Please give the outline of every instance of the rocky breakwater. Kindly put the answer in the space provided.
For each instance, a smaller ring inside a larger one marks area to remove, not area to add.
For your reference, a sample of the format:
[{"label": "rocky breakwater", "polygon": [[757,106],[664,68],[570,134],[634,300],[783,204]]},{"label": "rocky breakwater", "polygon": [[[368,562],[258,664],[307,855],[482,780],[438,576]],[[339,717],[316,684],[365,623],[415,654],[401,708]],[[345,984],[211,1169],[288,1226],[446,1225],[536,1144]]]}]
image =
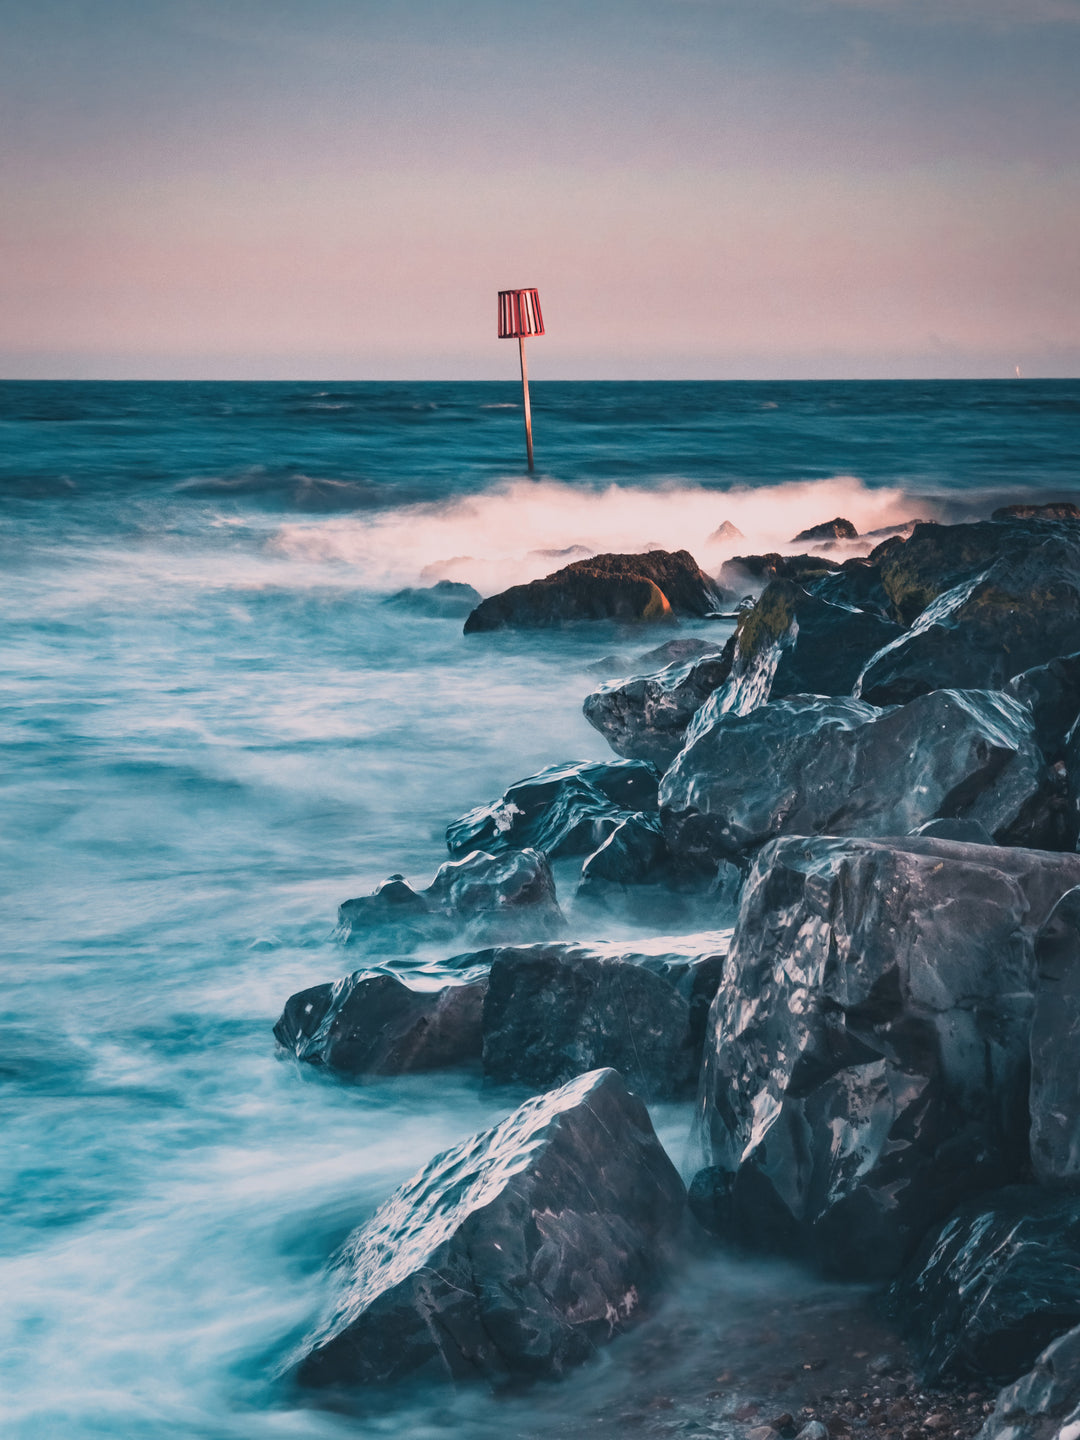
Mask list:
[{"label": "rocky breakwater", "polygon": [[387,972],[362,971],[291,995],[273,1031],[280,1047],[301,1061],[354,1080],[481,1062],[485,1079],[497,1083],[527,1084],[540,1091],[596,1068],[614,1067],[644,1099],[686,1099],[696,1090],[708,1009],[720,981],[727,949],[719,935],[711,948],[699,952],[641,953],[611,944],[591,946],[563,943],[491,948],[454,957],[444,967],[462,974],[462,982],[422,990]]},{"label": "rocky breakwater", "polygon": [[734,634],[720,653],[673,665],[651,675],[631,677],[603,685],[585,699],[584,714],[618,754],[669,765],[684,744],[692,722],[698,714],[748,713],[770,700],[795,694],[848,695],[871,656],[903,634],[900,626],[875,611],[822,599],[794,581],[780,578],[771,580],[752,607],[741,614]]},{"label": "rocky breakwater", "polygon": [[646,1109],[611,1069],[582,1075],[560,1089],[527,1102],[496,1127],[442,1154],[396,1192],[346,1243],[335,1278],[336,1298],[315,1333],[303,1343],[292,1372],[301,1387],[331,1390],[390,1384],[407,1378],[516,1380],[555,1375],[581,1362],[648,1312],[662,1290],[682,1223],[686,1191],[656,1138]]},{"label": "rocky breakwater", "polygon": [[784,838],[762,850],[748,879],[724,978],[710,1015],[703,1072],[703,1120],[712,1164],[696,1178],[692,1192],[697,1214],[711,1228],[756,1247],[808,1257],[833,1274],[870,1278],[894,1275],[928,1231],[966,1198],[1022,1177],[1027,1166],[1029,1045],[1036,989],[1035,937],[1058,899],[1080,880],[1080,857],[918,838],[885,840]]},{"label": "rocky breakwater", "polygon": [[719,585],[704,573],[688,551],[667,552],[659,550],[638,554],[605,554],[574,562],[541,579],[514,587],[484,600],[468,615],[463,628],[466,634],[509,628],[545,628],[583,620],[614,619],[633,621],[666,621],[682,616],[704,617],[717,609],[724,595]]},{"label": "rocky breakwater", "polygon": [[921,696],[906,706],[883,709],[850,699],[804,695],[771,702],[747,714],[700,712],[683,749],[662,779],[659,796],[663,832],[670,852],[686,862],[712,868],[721,860],[748,857],[769,840],[783,834],[902,835],[936,818],[976,821],[1001,843],[1056,847],[1076,837],[1064,812],[1061,779],[1051,771],[1038,745],[1031,711],[1017,701],[996,692],[944,690]]}]

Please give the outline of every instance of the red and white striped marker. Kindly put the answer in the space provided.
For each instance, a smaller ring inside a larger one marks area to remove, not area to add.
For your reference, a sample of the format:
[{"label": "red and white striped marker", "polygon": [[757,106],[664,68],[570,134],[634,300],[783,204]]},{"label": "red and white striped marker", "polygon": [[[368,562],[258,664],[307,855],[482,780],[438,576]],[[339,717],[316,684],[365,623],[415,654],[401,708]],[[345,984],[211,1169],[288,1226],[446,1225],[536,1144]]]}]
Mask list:
[{"label": "red and white striped marker", "polygon": [[538,292],[535,288],[499,291],[498,296],[498,338],[518,338],[523,394],[528,469],[531,473],[534,468],[531,413],[525,343],[525,336],[545,334]]}]

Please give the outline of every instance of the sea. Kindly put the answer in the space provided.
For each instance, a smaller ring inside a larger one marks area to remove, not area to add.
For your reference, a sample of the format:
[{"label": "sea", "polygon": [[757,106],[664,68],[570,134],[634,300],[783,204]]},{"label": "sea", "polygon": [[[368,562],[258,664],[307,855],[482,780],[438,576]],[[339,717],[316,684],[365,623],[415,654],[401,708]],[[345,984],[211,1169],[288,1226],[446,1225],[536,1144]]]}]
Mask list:
[{"label": "sea", "polygon": [[[659,1413],[676,1378],[645,1363],[660,1338],[708,1321],[735,1334],[814,1290],[808,1276],[736,1259],[702,1260],[660,1314],[564,1382],[517,1396],[404,1389],[389,1408],[344,1414],[315,1407],[288,1386],[282,1370],[327,1301],[327,1267],[348,1233],[436,1152],[501,1118],[525,1097],[466,1072],[343,1084],[277,1054],[271,1027],[292,992],[386,959],[335,937],[336,906],[396,872],[425,885],[446,857],[446,823],[548,764],[609,754],[580,711],[603,656],[635,657],[670,633],[605,624],[464,636],[461,621],[386,602],[398,591],[454,579],[489,594],[592,552],[687,548],[711,574],[732,554],[787,548],[800,529],[843,515],[861,532],[843,553],[863,553],[904,520],[984,517],[1001,502],[1080,497],[1080,381],[533,384],[536,472],[527,472],[517,384],[0,382],[0,1158],[0,1426],[11,1440],[237,1440],[602,1434],[631,1394],[641,1416]],[[575,938],[694,946],[657,923],[576,920],[564,875],[559,878]],[[699,1165],[691,1105],[655,1106],[653,1123],[686,1176]],[[732,622],[702,619],[680,633],[722,638]],[[438,978],[445,952],[400,959]]]}]

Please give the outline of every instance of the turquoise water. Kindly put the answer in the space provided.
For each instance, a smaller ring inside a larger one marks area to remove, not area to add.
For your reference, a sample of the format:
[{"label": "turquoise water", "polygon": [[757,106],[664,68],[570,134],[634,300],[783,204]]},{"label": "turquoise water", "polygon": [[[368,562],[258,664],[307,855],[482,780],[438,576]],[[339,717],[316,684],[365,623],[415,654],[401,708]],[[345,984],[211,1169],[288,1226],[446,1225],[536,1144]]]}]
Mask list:
[{"label": "turquoise water", "polygon": [[[452,577],[486,592],[556,567],[560,550],[686,545],[711,570],[730,554],[782,543],[805,525],[843,513],[865,531],[914,515],[982,514],[1003,498],[1080,496],[1080,384],[552,384],[533,387],[538,476],[525,477],[515,386],[0,384],[0,872],[4,990],[0,1069],[4,1161],[0,1232],[5,1433],[18,1437],[208,1437],[552,1433],[591,1396],[619,1383],[619,1354],[530,1409],[511,1412],[477,1396],[449,1405],[410,1396],[397,1419],[359,1422],[296,1407],[276,1384],[276,1365],[320,1307],[322,1265],[346,1233],[435,1151],[502,1116],[520,1098],[465,1075],[347,1087],[310,1077],[276,1058],[270,1029],[289,993],[360,965],[332,939],[336,905],[398,870],[424,883],[444,857],[445,822],[547,763],[607,753],[579,712],[598,655],[647,649],[658,637],[608,628],[464,638],[460,621],[421,618],[382,603],[391,589]],[[656,1115],[677,1162],[692,1168],[687,1113],[671,1106]],[[725,518],[745,532],[743,541],[709,540]]]}]

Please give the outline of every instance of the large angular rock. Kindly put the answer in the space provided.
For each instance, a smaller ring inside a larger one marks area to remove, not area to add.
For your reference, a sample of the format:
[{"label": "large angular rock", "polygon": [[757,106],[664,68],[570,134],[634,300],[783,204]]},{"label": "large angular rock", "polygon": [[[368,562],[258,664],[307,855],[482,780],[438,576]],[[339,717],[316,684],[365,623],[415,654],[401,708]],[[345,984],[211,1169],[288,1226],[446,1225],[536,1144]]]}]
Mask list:
[{"label": "large angular rock", "polygon": [[998,520],[949,525],[924,522],[916,524],[906,540],[897,535],[885,540],[871,554],[869,560],[877,565],[897,619],[910,626],[931,602],[960,583],[975,578],[1000,557],[1014,564],[1037,552],[1045,540],[1069,536],[1069,530],[1056,521],[1007,519]]},{"label": "large angular rock", "polygon": [[1028,1041],[1034,1003],[1034,939],[1057,899],[1080,881],[1080,857],[911,837],[884,841],[792,838],[777,840],[759,855],[745,886],[735,937],[709,1021],[703,1071],[704,1118],[712,1165],[695,1183],[698,1214],[715,1228],[765,1249],[784,1248],[809,1257],[834,1274],[877,1278],[895,1273],[925,1233],[966,1197],[1018,1177],[1027,1159]]},{"label": "large angular rock", "polygon": [[1052,1342],[1038,1358],[1033,1369],[998,1395],[994,1409],[978,1435],[977,1440],[1075,1440],[1080,1433],[1080,1325]]},{"label": "large angular rock", "polygon": [[363,938],[408,948],[427,940],[447,939],[463,929],[476,941],[539,939],[562,933],[565,923],[557,901],[554,881],[546,856],[527,847],[494,856],[478,850],[441,866],[429,888],[415,892],[400,875],[392,876],[370,895],[344,901],[338,911],[338,937],[347,943]]},{"label": "large angular rock", "polygon": [[1031,714],[1015,701],[991,692],[942,690],[920,697],[907,706],[882,711],[855,700],[800,696],[771,703],[746,715],[720,714],[708,726],[703,712],[690,730],[688,743],[662,779],[659,794],[665,837],[672,854],[703,866],[747,854],[780,834],[901,835],[936,817],[977,820],[1001,843],[1041,843],[1056,834],[1055,783],[1036,744]]},{"label": "large angular rock", "polygon": [[605,953],[573,944],[498,949],[493,955],[483,1018],[483,1065],[487,1078],[501,1083],[520,1082],[543,1089],[600,1066],[617,1068],[635,1092],[647,1099],[675,1099],[692,1094],[697,1082],[704,1028],[704,1011],[717,986],[724,956],[714,954],[676,965],[634,954]]},{"label": "large angular rock", "polygon": [[636,555],[605,554],[577,561],[542,579],[508,589],[481,602],[465,621],[465,634],[506,628],[546,628],[573,621],[602,619],[663,620],[681,615],[704,616],[716,609],[722,593],[687,551],[668,552],[660,550]]},{"label": "large angular rock", "polygon": [[1080,1323],[1080,1197],[1016,1185],[964,1204],[940,1229],[929,1235],[906,1273],[894,1288],[892,1299],[928,1380],[977,1378],[1006,1384],[1027,1371],[1047,1344]]},{"label": "large angular rock", "polygon": [[531,847],[552,858],[567,855],[587,854],[602,843],[627,814],[657,809],[658,774],[652,765],[638,761],[572,762],[552,766],[511,786],[497,802],[471,810],[446,828],[447,847],[454,856],[479,848],[494,855],[510,848]]},{"label": "large angular rock", "polygon": [[612,1070],[600,1070],[526,1103],[499,1125],[442,1154],[396,1192],[347,1242],[340,1265],[333,1308],[303,1348],[294,1372],[301,1385],[325,1389],[390,1384],[407,1378],[508,1380],[555,1375],[584,1360],[647,1312],[662,1288],[685,1206],[683,1183],[655,1137],[646,1109]]},{"label": "large angular rock", "polygon": [[1050,763],[1065,759],[1067,737],[1080,713],[1080,652],[1058,657],[1013,676],[1004,687],[1004,692],[1027,706],[1033,715],[1037,740]]},{"label": "large angular rock", "polygon": [[880,614],[830,603],[788,579],[771,580],[753,607],[740,616],[735,633],[730,676],[699,714],[699,722],[724,711],[745,714],[770,700],[797,694],[848,695],[869,658],[902,634],[900,627]]},{"label": "large angular rock", "polygon": [[1080,1180],[1080,1011],[1080,888],[1064,894],[1040,931],[1036,943],[1037,984],[1031,1038],[1031,1159],[1035,1177],[1044,1183],[1073,1182]]},{"label": "large angular rock", "polygon": [[451,985],[435,990],[416,990],[390,974],[358,971],[336,982],[315,986],[291,996],[274,1028],[275,1039],[300,1060],[354,1078],[391,1075],[443,1068],[480,1059],[482,1039],[482,1013],[487,981]]},{"label": "large angular rock", "polygon": [[[1017,665],[1036,666],[1074,651],[1080,610],[1080,529],[1064,522],[1032,521],[969,527],[934,527],[935,538],[942,530],[978,530],[988,548],[996,536],[1000,553],[972,572],[978,545],[963,554],[968,572],[957,582],[930,597],[909,631],[868,661],[853,693],[876,704],[902,703],[921,693],[946,685],[969,688],[1000,688],[1017,670]],[[895,589],[903,602],[918,605],[933,587],[920,576],[912,580],[913,590]],[[884,585],[890,589],[889,557],[879,561]],[[900,559],[919,537],[919,528],[909,542],[901,543]]]},{"label": "large angular rock", "polygon": [[682,747],[687,728],[699,708],[730,676],[734,653],[734,636],[722,652],[672,664],[655,674],[631,676],[601,686],[583,701],[584,718],[602,734],[616,754],[666,767]]},{"label": "large angular rock", "polygon": [[998,508],[990,515],[993,521],[1016,519],[1047,518],[1051,519],[1080,520],[1080,508],[1073,501],[1054,501],[1045,503],[1015,503]]},{"label": "large angular rock", "polygon": [[807,583],[806,588],[814,595],[832,604],[870,612],[888,620],[892,619],[890,601],[882,583],[879,568],[864,557],[853,557],[843,562],[840,568]]}]

